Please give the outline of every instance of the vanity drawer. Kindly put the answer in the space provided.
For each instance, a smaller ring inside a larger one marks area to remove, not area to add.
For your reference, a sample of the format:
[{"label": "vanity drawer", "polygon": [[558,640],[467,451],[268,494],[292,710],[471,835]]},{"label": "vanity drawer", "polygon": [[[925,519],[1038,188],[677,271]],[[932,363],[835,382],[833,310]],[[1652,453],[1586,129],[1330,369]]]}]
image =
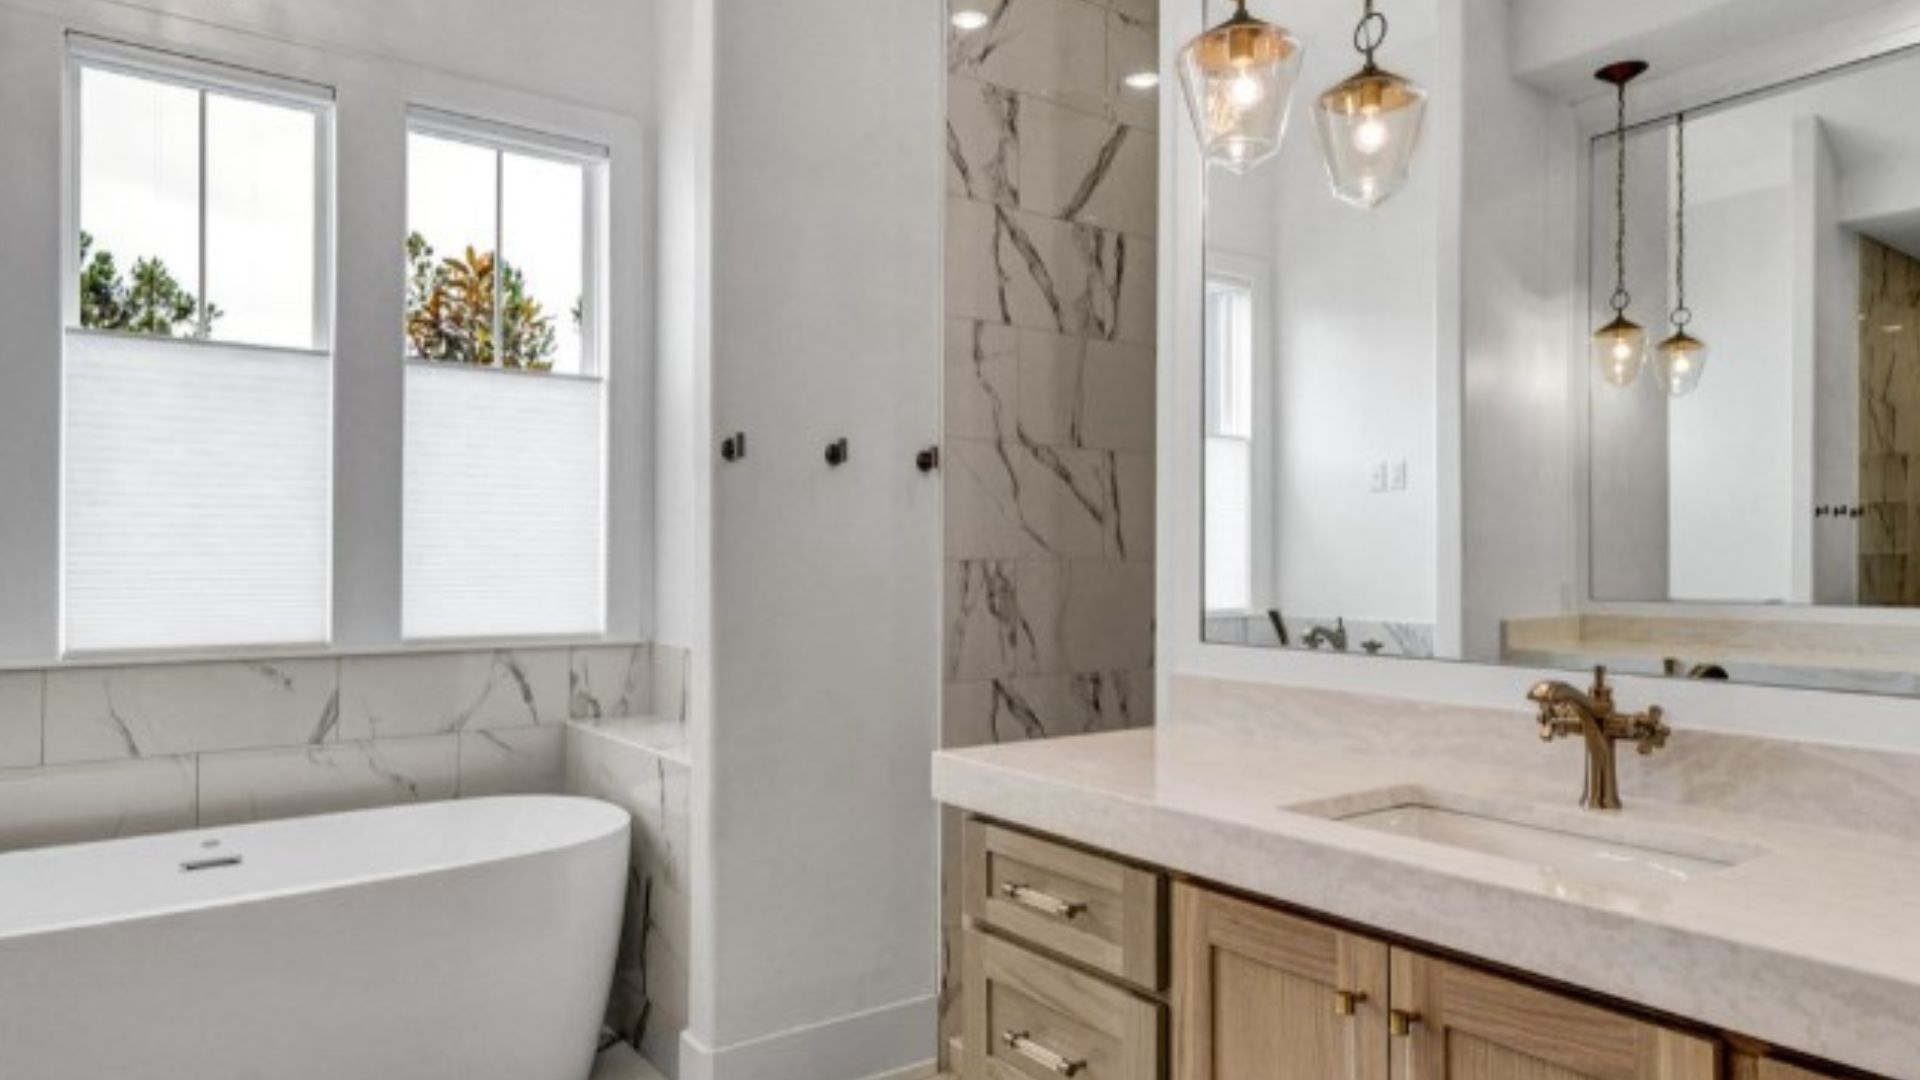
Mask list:
[{"label": "vanity drawer", "polygon": [[982,930],[970,927],[965,933],[965,995],[968,1038],[962,1065],[962,1080],[1057,1080],[1060,1076],[1085,1080],[1160,1080],[1166,1027],[1162,1005]]},{"label": "vanity drawer", "polygon": [[971,818],[964,827],[964,865],[965,913],[980,923],[1154,992],[1164,987],[1164,879],[1155,872]]}]

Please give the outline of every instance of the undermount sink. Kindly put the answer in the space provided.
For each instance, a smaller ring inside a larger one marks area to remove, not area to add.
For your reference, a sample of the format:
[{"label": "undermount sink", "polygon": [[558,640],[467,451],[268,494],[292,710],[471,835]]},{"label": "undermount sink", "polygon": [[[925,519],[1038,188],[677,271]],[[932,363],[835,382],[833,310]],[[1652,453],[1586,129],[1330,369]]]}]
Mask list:
[{"label": "undermount sink", "polygon": [[1618,817],[1600,817],[1583,811],[1482,799],[1429,789],[1401,787],[1292,807],[1296,811],[1375,831],[1498,857],[1541,868],[1552,884],[1571,891],[1581,885],[1624,888],[1640,891],[1678,887],[1762,855],[1760,848],[1641,824]]}]

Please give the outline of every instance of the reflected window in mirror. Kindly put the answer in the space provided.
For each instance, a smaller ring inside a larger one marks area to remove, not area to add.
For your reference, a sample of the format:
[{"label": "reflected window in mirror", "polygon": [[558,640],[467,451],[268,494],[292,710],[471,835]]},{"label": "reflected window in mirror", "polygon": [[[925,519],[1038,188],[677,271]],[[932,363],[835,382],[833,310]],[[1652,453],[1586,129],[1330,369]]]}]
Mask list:
[{"label": "reflected window in mirror", "polygon": [[1255,299],[1253,283],[1242,277],[1214,274],[1207,280],[1205,306],[1207,330],[1204,358],[1206,386],[1205,427],[1206,510],[1206,604],[1209,612],[1242,612],[1254,608],[1253,468],[1254,458],[1253,403],[1253,331]]}]

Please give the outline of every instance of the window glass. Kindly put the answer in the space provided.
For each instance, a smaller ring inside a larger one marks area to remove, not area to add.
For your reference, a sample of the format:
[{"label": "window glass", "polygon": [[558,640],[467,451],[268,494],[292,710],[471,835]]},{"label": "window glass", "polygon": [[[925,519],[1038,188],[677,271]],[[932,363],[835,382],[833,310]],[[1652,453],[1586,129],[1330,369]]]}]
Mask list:
[{"label": "window glass", "polygon": [[79,184],[80,324],[89,328],[173,336],[193,336],[199,325],[199,93],[192,88],[86,67],[80,73]]},{"label": "window glass", "polygon": [[586,299],[584,293],[585,173],[579,165],[508,152],[504,156],[502,225],[507,297],[503,318],[508,365],[581,373]]},{"label": "window glass", "polygon": [[498,172],[496,151],[478,145],[412,132],[408,139],[408,236],[405,243],[408,265],[406,334],[409,355],[432,360],[488,365],[495,363],[493,312],[495,234],[498,226]]},{"label": "window glass", "polygon": [[207,98],[207,297],[212,339],[301,348],[316,346],[317,188],[318,116],[309,111],[210,93]]}]

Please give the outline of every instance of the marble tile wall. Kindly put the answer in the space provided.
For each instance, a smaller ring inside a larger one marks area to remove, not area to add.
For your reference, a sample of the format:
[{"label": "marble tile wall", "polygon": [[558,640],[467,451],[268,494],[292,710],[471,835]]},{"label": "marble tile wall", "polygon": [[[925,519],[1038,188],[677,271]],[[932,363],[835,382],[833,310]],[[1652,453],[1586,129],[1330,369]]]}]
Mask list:
[{"label": "marble tile wall", "polygon": [[690,924],[690,770],[682,725],[664,719],[650,722],[577,720],[571,724],[565,751],[564,783],[567,793],[596,797],[627,808],[634,816],[628,902],[608,1016],[609,1025],[667,1077],[678,1076],[678,1042],[688,1020]]},{"label": "marble tile wall", "polygon": [[[945,556],[943,745],[961,746],[1135,726],[1152,723],[1156,233],[1159,88],[1128,84],[1127,75],[1155,72],[1159,50],[1154,0],[949,0],[950,8],[983,14],[985,25],[973,31],[949,29],[944,394]],[[958,1031],[957,876],[949,854],[946,877],[944,1034]],[[956,850],[957,822],[948,820],[946,851]]]},{"label": "marble tile wall", "polygon": [[1860,603],[1867,605],[1920,606],[1920,551],[1914,544],[1920,533],[1920,470],[1913,467],[1920,458],[1920,261],[1862,236],[1860,496],[1864,514],[1858,530]]},{"label": "marble tile wall", "polygon": [[0,672],[0,850],[433,799],[562,790],[565,722],[658,712],[657,688],[669,718],[681,715],[685,652],[640,646],[541,648],[109,666],[75,666]]}]

